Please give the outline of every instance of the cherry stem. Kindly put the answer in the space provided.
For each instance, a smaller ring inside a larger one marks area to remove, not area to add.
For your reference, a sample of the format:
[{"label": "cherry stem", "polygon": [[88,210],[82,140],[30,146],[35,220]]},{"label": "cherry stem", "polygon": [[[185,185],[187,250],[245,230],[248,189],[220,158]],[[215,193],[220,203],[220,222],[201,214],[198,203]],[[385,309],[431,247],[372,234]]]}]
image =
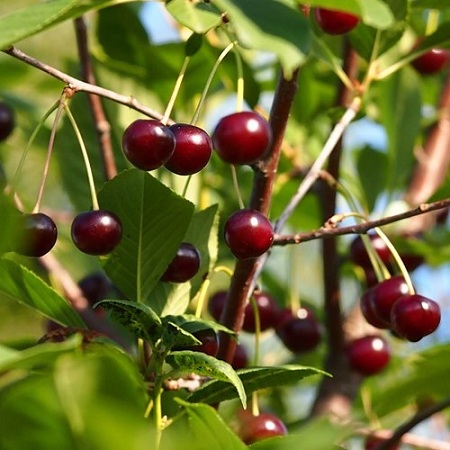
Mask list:
[{"label": "cherry stem", "polygon": [[192,175],[189,175],[186,180],[185,184],[183,188],[182,195],[184,197],[186,197],[189,185],[192,178]]},{"label": "cherry stem", "polygon": [[189,63],[191,58],[187,55],[184,59],[183,63],[176,81],[170,98],[161,120],[162,124],[167,124],[180,89]]},{"label": "cherry stem", "polygon": [[98,210],[99,206],[96,191],[92,169],[86,147],[80,131],[78,126],[72,114],[68,105],[64,103],[64,107],[67,115],[72,126],[80,146],[87,174],[91,197],[93,210]]},{"label": "cherry stem", "polygon": [[211,70],[202,92],[200,99],[198,103],[192,119],[190,124],[196,124],[199,119],[199,115],[205,101],[208,92],[212,83],[214,77],[221,63],[227,55],[233,48],[236,43],[232,42],[222,51],[217,59],[214,64]]},{"label": "cherry stem", "polygon": [[435,32],[438,27],[440,14],[439,10],[433,9],[431,9],[428,13],[426,26],[425,35],[426,36],[430,35]]},{"label": "cherry stem", "polygon": [[[261,329],[261,324],[259,311],[256,300],[252,294],[249,300],[251,304],[253,310],[255,325],[254,353],[253,362],[253,366],[258,366],[259,362],[260,341]],[[258,394],[256,390],[252,394],[252,413],[255,417],[259,415],[259,407]]]},{"label": "cherry stem", "polygon": [[235,55],[237,71],[237,79],[236,102],[236,111],[240,113],[243,109],[244,99],[244,80],[242,60],[237,48],[235,46],[233,49],[234,56]]},{"label": "cherry stem", "polygon": [[288,271],[289,275],[289,307],[293,315],[301,308],[301,304],[296,284],[297,274],[300,273],[298,253],[298,246],[291,246],[290,251],[290,262]]},{"label": "cherry stem", "polygon": [[44,166],[42,177],[39,189],[36,203],[33,209],[33,213],[37,213],[40,209],[40,206],[49,169],[51,157],[53,150],[56,133],[59,122],[61,118],[62,112],[65,106],[65,100],[66,102],[65,94],[63,93],[58,103],[55,118],[53,123],[48,145],[47,153],[45,161]]},{"label": "cherry stem", "polygon": [[16,191],[19,178],[21,173],[23,169],[24,164],[29,151],[37,135],[50,115],[57,109],[60,103],[60,99],[51,106],[51,107],[44,115],[39,122],[35,128],[28,141],[24,151],[21,156],[19,163],[12,180],[11,185],[11,194],[13,197]]},{"label": "cherry stem", "polygon": [[200,318],[202,314],[205,302],[207,292],[209,288],[211,283],[211,279],[210,278],[206,278],[202,284],[198,295],[198,301],[196,306],[195,317]]},{"label": "cherry stem", "polygon": [[230,165],[230,168],[232,177],[233,185],[237,198],[240,209],[244,209],[246,207],[245,206],[241,193],[238,179],[236,166],[234,165]]}]

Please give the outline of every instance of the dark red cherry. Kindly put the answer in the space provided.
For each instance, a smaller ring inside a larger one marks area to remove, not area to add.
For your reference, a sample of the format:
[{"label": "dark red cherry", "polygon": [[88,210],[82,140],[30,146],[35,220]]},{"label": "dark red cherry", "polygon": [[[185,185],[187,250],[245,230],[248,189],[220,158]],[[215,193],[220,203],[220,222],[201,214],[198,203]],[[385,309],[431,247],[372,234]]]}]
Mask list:
[{"label": "dark red cherry", "polygon": [[39,257],[44,255],[52,249],[57,240],[57,228],[54,222],[50,217],[43,213],[34,213],[32,214],[25,214],[18,219],[19,234],[20,242],[17,243],[15,251],[19,254],[32,257]]},{"label": "dark red cherry", "polygon": [[347,354],[349,363],[353,370],[365,376],[376,374],[380,372],[386,367],[390,360],[390,352],[387,341],[383,337],[376,335],[367,335],[350,342],[347,349]]},{"label": "dark red cherry", "polygon": [[209,298],[208,303],[208,311],[213,318],[218,322],[220,321],[221,315],[225,305],[228,293],[224,290],[220,290],[215,293]]},{"label": "dark red cherry", "polygon": [[279,321],[276,327],[276,333],[287,349],[294,353],[298,354],[308,352],[313,350],[320,344],[322,337],[322,328],[314,315],[309,308],[301,307],[294,316],[289,308],[284,310],[279,315]]},{"label": "dark red cherry", "polygon": [[273,229],[269,220],[261,213],[255,210],[249,209],[243,209],[236,212],[229,217],[225,224],[225,241],[233,254],[239,259],[253,258],[258,257],[264,253],[271,247],[273,240]]},{"label": "dark red cherry", "polygon": [[369,324],[377,328],[382,329],[390,329],[390,323],[388,324],[380,319],[376,314],[374,305],[373,300],[373,287],[362,294],[360,301],[360,305],[361,311],[364,317]]},{"label": "dark red cherry", "polygon": [[248,357],[246,348],[242,344],[238,344],[236,347],[232,362],[231,361],[231,366],[236,370],[241,369],[247,367],[248,363]]},{"label": "dark red cherry", "polygon": [[15,124],[15,117],[13,109],[5,102],[0,102],[0,141],[4,140],[10,135],[14,128]]},{"label": "dark red cherry", "polygon": [[212,136],[213,145],[220,158],[227,163],[240,165],[251,164],[262,158],[268,149],[271,139],[271,130],[267,121],[257,113],[252,111],[244,111],[242,112],[237,112],[222,118],[216,126]]},{"label": "dark red cherry", "polygon": [[415,59],[411,63],[414,68],[422,75],[432,75],[437,73],[443,70],[445,66],[449,65],[450,59],[450,51],[446,49],[437,48],[433,48]]},{"label": "dark red cherry", "polygon": [[[374,450],[380,445],[385,442],[385,439],[378,437],[372,436],[368,436],[365,441],[364,448],[366,450]],[[389,446],[387,450],[396,450],[400,449],[399,444],[394,444]]]},{"label": "dark red cherry", "polygon": [[209,162],[212,152],[212,141],[208,134],[202,129],[193,125],[187,124],[176,124],[169,127],[175,137],[175,148],[173,153],[165,165],[168,170],[179,175],[192,175],[202,170]]},{"label": "dark red cherry", "polygon": [[438,304],[434,301],[418,294],[408,295],[401,296],[394,304],[391,313],[391,322],[393,331],[402,337],[412,342],[416,342],[435,331],[439,325],[441,317],[440,308]]},{"label": "dark red cherry", "polygon": [[268,413],[262,413],[257,416],[249,415],[242,415],[243,418],[240,424],[238,434],[245,444],[249,445],[258,441],[277,436],[282,436],[287,435],[288,431],[284,423],[275,415]]},{"label": "dark red cherry", "polygon": [[[264,292],[255,292],[253,296],[259,315],[260,327],[260,331],[264,331],[275,326],[278,321],[279,308],[277,302],[268,294]],[[252,333],[256,332],[256,325],[254,309],[251,301],[245,306],[244,320],[242,328],[244,331]]]},{"label": "dark red cherry", "polygon": [[155,120],[138,119],[130,124],[123,133],[122,140],[122,145],[124,153],[128,160],[136,167],[143,170],[150,171],[160,167],[165,164],[169,160],[173,153],[175,148],[175,139],[174,135],[170,129],[159,121]]},{"label": "dark red cherry", "polygon": [[202,344],[189,346],[179,347],[173,348],[174,351],[187,350],[194,351],[204,353],[210,356],[216,357],[219,345],[219,339],[217,334],[211,329],[205,329],[192,333]]},{"label": "dark red cherry", "polygon": [[92,306],[99,301],[107,298],[115,289],[115,287],[110,279],[106,275],[104,272],[99,271],[97,272],[93,272],[79,280],[78,285],[82,291],[84,296],[89,302]]},{"label": "dark red cherry", "polygon": [[161,280],[166,282],[181,283],[188,281],[196,275],[200,267],[201,258],[199,252],[195,246],[189,243],[182,242],[175,256],[172,260],[161,278]]},{"label": "dark red cherry", "polygon": [[394,303],[402,296],[408,293],[409,289],[404,277],[400,275],[396,275],[379,283],[371,289],[371,300],[374,312],[378,319],[382,321],[386,326],[390,327],[391,323],[391,311]]},{"label": "dark red cherry", "polygon": [[326,33],[332,35],[338,35],[347,33],[357,26],[360,20],[359,17],[353,14],[346,12],[321,8],[315,8],[314,12],[316,21],[320,28]]},{"label": "dark red cherry", "polygon": [[82,213],[76,216],[72,223],[71,230],[72,239],[77,248],[84,253],[92,255],[105,255],[113,251],[120,242],[122,237],[122,227],[121,222],[117,215],[109,211],[103,210],[94,210]]},{"label": "dark red cherry", "polygon": [[[350,250],[349,257],[353,263],[362,267],[365,269],[371,269],[372,267],[370,260],[363,241],[361,236],[357,236],[352,242],[350,246]],[[377,234],[368,234],[372,246],[375,250],[381,259],[383,263],[388,264],[391,258],[391,254],[388,248],[382,238]]]}]

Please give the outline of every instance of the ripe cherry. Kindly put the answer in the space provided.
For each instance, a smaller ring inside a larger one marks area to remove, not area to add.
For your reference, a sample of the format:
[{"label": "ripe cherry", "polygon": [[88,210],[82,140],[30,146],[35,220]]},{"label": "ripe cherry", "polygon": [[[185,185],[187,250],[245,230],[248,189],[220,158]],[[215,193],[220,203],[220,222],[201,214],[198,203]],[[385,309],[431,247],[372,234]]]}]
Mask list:
[{"label": "ripe cherry", "polygon": [[150,171],[162,166],[169,160],[173,153],[175,148],[175,138],[173,133],[167,126],[156,120],[152,120],[138,119],[130,124],[123,133],[122,140],[122,145],[124,153],[128,160],[136,167],[146,171]]},{"label": "ripe cherry", "polygon": [[231,365],[235,370],[241,369],[247,367],[248,363],[248,357],[246,348],[242,344],[238,344],[235,349],[235,351]]},{"label": "ripe cherry", "polygon": [[364,317],[369,324],[377,328],[382,329],[390,329],[390,323],[388,324],[380,319],[377,315],[375,311],[375,305],[374,307],[372,288],[363,293],[360,300],[360,305],[361,311]]},{"label": "ripe cherry", "polygon": [[72,223],[71,230],[72,239],[77,248],[84,253],[92,255],[105,255],[113,251],[120,242],[122,237],[122,227],[121,222],[117,215],[109,211],[103,210],[94,210],[81,213],[76,216]]},{"label": "ripe cherry", "polygon": [[248,414],[241,416],[243,417],[239,428],[238,434],[245,444],[249,445],[258,441],[277,436],[282,436],[287,435],[288,431],[284,423],[275,415],[268,413],[262,413],[257,416],[255,416]]},{"label": "ripe cherry", "polygon": [[20,242],[17,245],[15,249],[16,253],[26,256],[35,257],[43,256],[51,250],[55,244],[57,239],[57,228],[54,222],[50,217],[43,213],[35,213],[31,214],[25,214],[19,218],[18,222]]},{"label": "ripe cherry", "polygon": [[[355,264],[360,266],[365,269],[372,269],[372,265],[368,254],[361,236],[357,236],[350,245],[349,256],[350,260]],[[379,256],[383,263],[388,264],[391,258],[391,254],[388,248],[382,238],[377,234],[368,234],[372,246]]]},{"label": "ripe cherry", "polygon": [[227,163],[241,165],[254,163],[262,157],[268,149],[271,139],[271,130],[267,121],[257,113],[252,111],[243,111],[234,113],[224,117],[218,122],[212,135],[213,145],[220,158]]},{"label": "ripe cherry", "polygon": [[219,323],[222,312],[224,308],[228,293],[224,290],[220,290],[215,293],[209,298],[207,308],[210,315]]},{"label": "ripe cherry", "polygon": [[203,329],[193,333],[192,334],[202,343],[197,345],[187,346],[173,348],[174,351],[187,350],[194,351],[204,353],[210,356],[216,357],[219,345],[219,339],[217,334],[211,329]]},{"label": "ripe cherry", "polygon": [[267,251],[272,245],[274,233],[270,221],[261,213],[255,210],[249,209],[243,209],[236,212],[229,217],[225,224],[225,241],[233,254],[239,259],[245,259],[258,257]]},{"label": "ripe cherry", "polygon": [[435,331],[439,325],[441,317],[440,308],[436,302],[423,296],[416,294],[412,295],[408,294],[401,297],[394,303],[391,313],[391,322],[393,331],[400,336],[412,342],[416,342]]},{"label": "ripe cherry", "polygon": [[[260,325],[260,331],[264,331],[275,326],[278,320],[279,309],[276,300],[267,293],[259,291],[253,294],[253,298],[256,304],[257,309],[258,309]],[[245,306],[244,319],[242,329],[247,332],[255,333],[256,329],[256,325],[254,309],[251,301]]]},{"label": "ripe cherry", "polygon": [[[372,436],[368,436],[365,441],[364,446],[365,444],[364,449],[367,450],[373,450],[377,448],[377,446],[385,442],[385,439],[378,437]],[[391,444],[387,450],[398,450],[399,448],[399,444],[393,444],[392,446]]]},{"label": "ripe cherry", "polygon": [[414,68],[422,75],[432,75],[437,73],[443,70],[445,66],[449,65],[450,59],[450,51],[446,49],[437,48],[433,48],[415,59],[411,63]]},{"label": "ripe cherry", "polygon": [[294,316],[290,309],[283,310],[279,316],[279,321],[276,327],[276,333],[287,349],[294,353],[298,354],[308,352],[314,350],[319,344],[322,338],[322,329],[313,312],[309,308],[301,307]]},{"label": "ripe cherry", "polygon": [[357,26],[360,20],[359,17],[353,14],[342,11],[333,10],[322,8],[315,8],[314,12],[316,21],[321,29],[326,33],[332,35],[338,35],[347,33]]},{"label": "ripe cherry", "polygon": [[203,169],[209,162],[212,152],[212,141],[208,134],[202,129],[193,125],[187,124],[176,124],[169,127],[175,137],[175,145],[174,152],[165,165],[168,170],[179,175],[191,175],[196,173]]},{"label": "ripe cherry", "polygon": [[182,283],[187,281],[196,275],[200,267],[201,258],[199,252],[195,246],[189,243],[182,242],[175,256],[172,260],[160,280],[167,282]]},{"label": "ripe cherry", "polygon": [[376,374],[380,372],[386,367],[390,360],[390,352],[387,341],[383,337],[376,335],[367,335],[360,338],[356,339],[349,343],[347,350],[348,361],[351,367],[357,372],[366,376]]},{"label": "ripe cherry", "polygon": [[15,121],[14,112],[12,108],[8,104],[4,102],[0,102],[0,141],[4,140],[10,135],[13,130],[15,125]]}]

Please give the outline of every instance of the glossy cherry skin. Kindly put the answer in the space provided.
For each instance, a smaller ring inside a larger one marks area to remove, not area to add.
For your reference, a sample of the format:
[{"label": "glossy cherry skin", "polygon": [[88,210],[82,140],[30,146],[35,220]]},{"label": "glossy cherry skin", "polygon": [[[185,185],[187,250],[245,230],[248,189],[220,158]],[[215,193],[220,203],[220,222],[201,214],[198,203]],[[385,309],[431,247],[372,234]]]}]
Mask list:
[{"label": "glossy cherry skin", "polygon": [[249,165],[254,163],[263,157],[267,150],[271,141],[271,130],[267,121],[257,113],[252,111],[244,111],[231,114],[222,118],[215,127],[212,138],[214,148],[221,159],[227,163],[241,165]]},{"label": "glossy cherry skin", "polygon": [[363,375],[367,376],[376,374],[382,371],[386,367],[390,360],[390,350],[387,342],[383,337],[376,335],[367,335],[350,342],[347,349],[347,355],[349,363],[353,370]]},{"label": "glossy cherry skin", "polygon": [[411,64],[420,74],[425,75],[432,75],[437,73],[441,71],[449,64],[450,60],[450,51],[446,49],[433,48],[412,61]]},{"label": "glossy cherry skin", "polygon": [[279,321],[276,327],[276,333],[287,349],[296,354],[300,354],[314,350],[320,344],[322,337],[322,328],[314,315],[309,308],[301,307],[294,316],[290,309],[283,310],[279,316]]},{"label": "glossy cherry skin", "polygon": [[196,275],[200,267],[201,259],[200,254],[196,247],[190,243],[182,242],[175,256],[172,260],[161,278],[161,280],[166,282],[181,283],[188,281]]},{"label": "glossy cherry skin", "polygon": [[253,258],[258,257],[267,251],[272,245],[274,234],[272,226],[269,220],[261,213],[255,210],[249,209],[243,209],[236,212],[229,217],[224,226],[225,236],[225,241],[229,248],[236,258],[241,259]]},{"label": "glossy cherry skin", "polygon": [[176,124],[169,127],[175,137],[175,145],[174,152],[165,165],[168,170],[179,175],[192,175],[202,170],[209,162],[212,152],[212,141],[208,134],[202,129],[193,125],[187,124]]},{"label": "glossy cherry skin", "polygon": [[122,227],[121,222],[117,215],[109,211],[103,210],[95,210],[82,213],[76,216],[72,223],[71,230],[72,239],[76,247],[81,251],[87,254],[94,255],[105,255],[113,251],[120,242],[122,237]]},{"label": "glossy cherry skin", "polygon": [[122,140],[122,148],[127,159],[136,167],[146,171],[150,171],[158,168],[165,164],[169,160],[173,153],[175,148],[175,137],[172,131],[167,126],[156,120],[138,119],[130,124],[123,133]]},{"label": "glossy cherry skin", "polygon": [[238,434],[245,444],[249,445],[258,441],[277,436],[283,436],[288,434],[287,426],[275,415],[268,413],[262,413],[257,416],[249,415],[244,415],[240,425]]},{"label": "glossy cherry skin", "polygon": [[[264,331],[275,326],[278,321],[279,308],[277,302],[268,293],[262,292],[254,292],[253,297],[258,310],[260,325],[260,331]],[[247,332],[254,333],[256,332],[256,326],[254,309],[251,301],[249,301],[245,307],[244,318],[242,329]]]},{"label": "glossy cherry skin", "polygon": [[15,117],[13,109],[7,104],[3,102],[0,102],[0,141],[5,140],[12,132],[14,128],[15,124]]},{"label": "glossy cherry skin", "polygon": [[372,294],[373,287],[362,294],[360,301],[360,305],[361,311],[364,317],[369,324],[377,328],[382,329],[390,329],[390,322],[388,324],[380,319],[376,313],[373,300],[373,292]]},{"label": "glossy cherry skin", "polygon": [[391,322],[393,331],[400,336],[412,342],[416,342],[435,331],[439,325],[441,317],[440,308],[438,304],[434,301],[418,294],[408,295],[401,296],[394,304],[391,313]]},{"label": "glossy cherry skin", "polygon": [[25,214],[18,219],[19,235],[20,241],[16,246],[15,252],[25,256],[36,257],[43,256],[51,250],[57,241],[57,228],[54,222],[50,217],[43,213],[35,213],[31,214]]},{"label": "glossy cherry skin", "polygon": [[[372,265],[362,239],[361,236],[357,236],[350,245],[349,256],[350,260],[355,264],[360,266],[365,269],[372,269]],[[368,234],[372,246],[375,250],[379,256],[383,263],[388,264],[391,258],[391,254],[385,243],[381,237],[377,234]]]},{"label": "glossy cherry skin", "polygon": [[222,312],[225,306],[226,301],[228,293],[224,290],[220,290],[215,293],[209,298],[207,307],[210,314],[218,323],[221,317]]},{"label": "glossy cherry skin", "polygon": [[333,10],[322,8],[315,8],[314,12],[316,21],[320,28],[326,33],[332,35],[338,35],[347,33],[357,26],[360,20],[359,17],[353,14],[341,11]]},{"label": "glossy cherry skin", "polygon": [[[373,436],[368,436],[365,441],[364,445],[364,449],[367,450],[373,450],[379,445],[385,442],[385,439]],[[388,450],[396,450],[400,449],[399,444],[394,444],[389,446]]]},{"label": "glossy cherry skin", "polygon": [[401,296],[405,295],[409,292],[409,288],[403,276],[399,275],[396,275],[379,283],[371,289],[371,300],[374,312],[377,318],[383,322],[389,328],[391,324],[391,311],[394,304]]}]

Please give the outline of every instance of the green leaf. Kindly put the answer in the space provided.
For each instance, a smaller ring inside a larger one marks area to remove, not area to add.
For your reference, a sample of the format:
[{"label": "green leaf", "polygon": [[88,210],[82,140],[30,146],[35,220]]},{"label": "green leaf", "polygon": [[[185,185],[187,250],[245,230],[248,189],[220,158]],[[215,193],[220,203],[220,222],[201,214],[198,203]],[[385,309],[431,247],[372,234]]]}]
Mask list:
[{"label": "green leaf", "polygon": [[161,320],[157,314],[147,305],[130,301],[122,300],[104,300],[95,305],[101,307],[111,312],[113,318],[136,337],[148,340],[149,339],[154,342],[161,337]]},{"label": "green leaf", "polygon": [[[239,370],[238,374],[245,388],[245,392],[249,395],[257,390],[277,387],[295,384],[304,378],[315,375],[328,375],[327,373],[315,368],[296,365],[284,365],[286,366],[268,367],[255,367]],[[205,384],[188,398],[190,402],[203,402],[213,404],[232,399],[236,397],[234,390],[228,384],[218,380],[213,380]]]},{"label": "green leaf", "polygon": [[186,351],[177,351],[169,354],[166,358],[166,362],[172,366],[176,371],[184,374],[191,373],[195,373],[199,375],[213,378],[221,381],[232,389],[235,393],[234,397],[238,396],[244,408],[246,408],[246,393],[243,385],[239,377],[230,364],[200,352]]},{"label": "green leaf", "polygon": [[35,3],[27,7],[5,14],[0,17],[0,48],[4,48],[25,38],[40,32],[63,21],[76,18],[89,11],[105,7],[113,4],[132,0],[54,0],[50,1]]},{"label": "green leaf", "polygon": [[181,400],[177,401],[184,406],[189,418],[189,429],[192,434],[189,440],[195,442],[195,450],[245,450],[247,447],[226,424],[222,418],[214,408],[208,405],[196,404],[190,404]]},{"label": "green leaf", "polygon": [[214,3],[222,10],[226,12],[237,35],[239,43],[244,47],[252,49],[261,50],[274,53],[280,61],[286,77],[290,78],[293,72],[303,61],[310,48],[310,33],[307,19],[294,7],[290,6],[285,2],[273,0],[265,0],[263,9],[259,0],[248,0],[244,2],[239,0],[218,0]]},{"label": "green leaf", "polygon": [[195,3],[188,0],[172,0],[166,3],[166,7],[169,13],[180,23],[198,34],[204,34],[211,29],[221,25],[221,16],[219,11],[210,4],[195,2]]},{"label": "green leaf", "polygon": [[28,269],[10,260],[4,259],[0,259],[0,272],[2,275],[0,278],[0,293],[10,299],[30,307],[52,320],[66,326],[86,328],[85,323],[66,300],[34,273]]},{"label": "green leaf", "polygon": [[193,204],[176,194],[156,179],[146,172],[133,169],[121,173],[103,186],[98,195],[100,206],[116,213],[121,218],[123,229],[123,237],[121,243],[106,259],[104,266],[106,272],[122,293],[132,300],[143,301],[149,298],[152,291],[175,254],[185,234],[190,222],[194,208]]},{"label": "green leaf", "polygon": [[217,205],[213,205],[203,210],[196,212],[192,217],[190,224],[183,241],[190,243],[196,247],[200,253],[201,257],[200,267],[198,272],[190,281],[183,283],[174,283],[160,282],[152,292],[151,297],[148,298],[148,303],[156,312],[162,316],[172,314],[183,314],[188,307],[190,300],[196,295],[209,272],[213,267],[217,259],[218,239],[217,233],[218,226]]}]

